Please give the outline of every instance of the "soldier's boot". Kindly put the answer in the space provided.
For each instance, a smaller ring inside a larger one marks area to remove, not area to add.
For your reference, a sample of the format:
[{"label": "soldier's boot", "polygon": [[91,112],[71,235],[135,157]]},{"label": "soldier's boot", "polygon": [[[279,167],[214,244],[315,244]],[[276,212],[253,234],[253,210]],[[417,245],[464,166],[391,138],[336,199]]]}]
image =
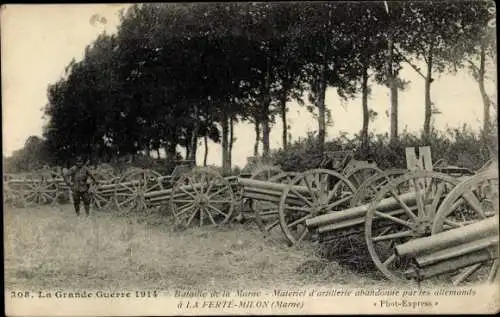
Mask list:
[{"label": "soldier's boot", "polygon": [[89,204],[85,204],[84,208],[85,210],[86,216],[89,216],[90,214],[90,206]]},{"label": "soldier's boot", "polygon": [[77,216],[81,215],[80,214],[80,208],[79,204],[74,204],[74,208]]}]

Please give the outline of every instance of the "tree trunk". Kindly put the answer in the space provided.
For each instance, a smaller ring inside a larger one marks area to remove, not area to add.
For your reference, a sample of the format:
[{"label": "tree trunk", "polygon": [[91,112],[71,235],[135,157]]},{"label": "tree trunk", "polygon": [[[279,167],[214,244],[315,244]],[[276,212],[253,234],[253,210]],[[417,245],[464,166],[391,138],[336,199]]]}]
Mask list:
[{"label": "tree trunk", "polygon": [[159,160],[161,157],[159,148],[156,149],[157,157]]},{"label": "tree trunk", "polygon": [[430,142],[431,124],[432,112],[431,89],[432,77],[433,55],[433,47],[431,44],[427,61],[427,70],[425,82],[425,110],[424,127],[423,136],[424,142]]},{"label": "tree trunk", "polygon": [[165,156],[166,160],[170,160],[172,158],[169,155],[169,148],[168,143],[166,144],[164,144],[164,148]]},{"label": "tree trunk", "polygon": [[151,156],[151,151],[149,147],[146,147],[145,149],[145,153],[146,157],[150,158]]},{"label": "tree trunk", "polygon": [[253,152],[254,157],[257,157],[259,154],[259,150],[260,132],[260,124],[258,120],[256,119],[254,127],[256,136],[254,146],[254,154]]},{"label": "tree trunk", "polygon": [[364,65],[362,77],[362,98],[363,120],[362,127],[360,135],[361,139],[361,149],[362,157],[365,158],[368,154],[368,131],[369,119],[368,96],[368,66]]},{"label": "tree trunk", "polygon": [[234,126],[234,121],[232,115],[229,120],[229,128],[230,132],[229,133],[229,141],[228,158],[230,169],[232,168],[232,152],[234,141],[234,130],[233,132]]},{"label": "tree trunk", "polygon": [[204,137],[204,143],[205,149],[203,165],[204,166],[206,167],[207,166],[208,150],[208,138],[206,134]]},{"label": "tree trunk", "polygon": [[[326,78],[326,74],[328,65],[328,58],[329,54],[328,52],[329,38],[324,38],[325,44],[323,48],[323,58],[320,72],[320,76],[318,86],[318,94],[316,99],[317,103],[316,105],[318,108],[318,134],[319,152],[323,155],[325,146],[326,134],[326,111],[325,98],[327,86]],[[328,34],[331,29],[331,22],[332,12],[330,8],[328,14],[329,16],[327,29],[324,35]]]},{"label": "tree trunk", "polygon": [[485,80],[485,58],[486,60],[485,51],[485,47],[482,43],[480,54],[480,63],[477,75],[479,87],[483,103],[483,130],[487,133],[489,132],[491,127],[490,116],[490,108],[491,102],[489,97],[486,92],[484,78]]},{"label": "tree trunk", "polygon": [[174,162],[177,154],[176,149],[177,144],[174,142],[169,141],[165,146],[166,159],[170,162]]},{"label": "tree trunk", "polygon": [[398,140],[398,92],[397,79],[396,74],[393,68],[393,43],[391,38],[389,38],[388,49],[388,59],[387,63],[388,67],[388,84],[390,91],[390,105],[391,103],[390,112],[390,142],[393,143]]},{"label": "tree trunk", "polygon": [[229,122],[227,114],[224,112],[222,116],[221,124],[222,126],[222,164],[223,174],[225,175],[229,175],[230,169],[231,168],[229,160],[228,142],[229,132]]},{"label": "tree trunk", "polygon": [[326,136],[326,108],[325,103],[326,85],[323,81],[320,85],[320,91],[317,99],[318,115],[318,140],[320,154],[324,152]]},{"label": "tree trunk", "polygon": [[271,93],[270,84],[271,86],[270,79],[270,59],[271,58],[267,57],[266,62],[266,73],[264,87],[263,103],[262,114],[262,131],[263,155],[264,159],[269,157],[270,147],[269,140],[270,136],[269,113],[269,109],[271,100],[270,91]]},{"label": "tree trunk", "polygon": [[316,106],[318,109],[318,146],[320,153],[324,152],[325,141],[326,137],[326,108],[325,104],[326,84],[326,55],[324,58],[325,60],[320,71],[320,75],[319,80],[317,84],[317,89],[315,99]]},{"label": "tree trunk", "polygon": [[262,136],[263,152],[263,156],[264,158],[268,158],[270,153],[270,141],[269,143],[270,135],[270,130],[269,119],[267,115],[266,114],[266,118],[263,120],[262,125]]},{"label": "tree trunk", "polygon": [[195,122],[193,130],[191,134],[190,147],[190,156],[186,159],[196,162],[197,146],[199,126],[198,112],[198,108],[196,105],[194,109]]},{"label": "tree trunk", "polygon": [[282,130],[282,139],[283,149],[287,150],[288,144],[288,135],[287,114],[287,108],[286,104],[287,100],[287,95],[286,90],[281,94],[280,99],[280,106],[282,122],[283,127]]},{"label": "tree trunk", "polygon": [[391,108],[390,117],[390,142],[394,142],[398,140],[398,87],[397,82],[398,78],[394,75],[392,75],[390,81]]}]

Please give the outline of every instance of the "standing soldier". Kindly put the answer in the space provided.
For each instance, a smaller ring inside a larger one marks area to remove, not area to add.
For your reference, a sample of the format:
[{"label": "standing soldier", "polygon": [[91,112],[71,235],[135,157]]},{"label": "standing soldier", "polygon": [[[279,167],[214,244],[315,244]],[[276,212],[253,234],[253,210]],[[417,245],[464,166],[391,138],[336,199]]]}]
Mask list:
[{"label": "standing soldier", "polygon": [[84,166],[84,162],[82,157],[78,156],[76,159],[76,165],[70,168],[65,175],[65,181],[71,189],[72,191],[74,206],[77,217],[80,213],[80,203],[82,199],[87,216],[89,216],[90,211],[90,207],[91,197],[90,197],[88,180],[89,176],[95,184],[97,182],[94,176],[86,166]]}]

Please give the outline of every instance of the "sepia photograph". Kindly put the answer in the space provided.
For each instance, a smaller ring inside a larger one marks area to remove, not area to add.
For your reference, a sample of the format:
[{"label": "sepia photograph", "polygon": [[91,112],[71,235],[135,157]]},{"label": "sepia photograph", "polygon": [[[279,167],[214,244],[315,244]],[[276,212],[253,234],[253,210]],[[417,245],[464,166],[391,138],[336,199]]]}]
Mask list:
[{"label": "sepia photograph", "polygon": [[90,4],[8,4],[1,7],[4,292],[6,316],[116,316],[378,314],[498,313],[500,309],[497,61],[496,6],[492,0],[428,1],[190,2]]}]

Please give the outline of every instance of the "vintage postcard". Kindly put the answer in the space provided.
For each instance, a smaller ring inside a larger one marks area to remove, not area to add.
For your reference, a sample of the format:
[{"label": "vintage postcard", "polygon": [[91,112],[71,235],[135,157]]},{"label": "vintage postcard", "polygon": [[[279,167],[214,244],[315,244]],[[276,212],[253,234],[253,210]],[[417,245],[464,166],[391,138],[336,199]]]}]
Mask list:
[{"label": "vintage postcard", "polygon": [[494,1],[215,2],[204,3],[3,5],[1,11],[4,273],[6,316],[105,316],[379,314],[499,313],[500,307],[499,240],[497,58],[495,2]]}]

